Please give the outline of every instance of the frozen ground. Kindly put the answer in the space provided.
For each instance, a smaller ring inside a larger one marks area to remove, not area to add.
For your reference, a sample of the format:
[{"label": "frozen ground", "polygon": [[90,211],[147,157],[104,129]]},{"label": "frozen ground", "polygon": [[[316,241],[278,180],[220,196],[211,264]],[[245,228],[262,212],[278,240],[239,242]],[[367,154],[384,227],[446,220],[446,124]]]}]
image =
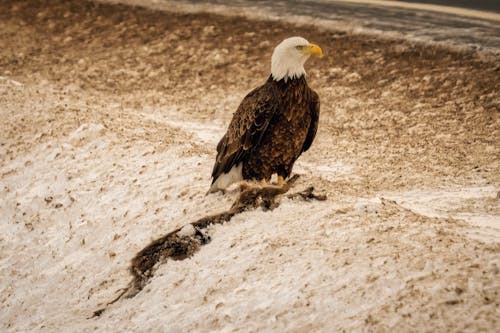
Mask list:
[{"label": "frozen ground", "polygon": [[[195,13],[200,12],[207,12],[231,16],[243,16],[255,19],[277,20],[294,24],[299,23],[313,25],[321,29],[333,30],[381,36],[387,36],[428,43],[436,43],[457,48],[473,48],[482,52],[500,55],[500,13],[451,6],[457,1],[448,1],[446,6],[414,2],[378,0],[277,0],[212,0],[203,2],[192,0],[101,0],[108,2],[118,2],[146,6],[153,8]],[[465,7],[481,7],[480,3],[472,2]]]},{"label": "frozen ground", "polygon": [[[334,331],[494,331],[499,324],[500,260],[499,59],[465,50],[311,27],[206,14],[186,14],[59,0],[0,4],[0,74],[0,224],[0,330],[8,332],[239,331],[329,332]],[[228,209],[236,194],[206,196],[216,143],[243,95],[266,79],[272,46],[288,35],[302,35],[322,46],[328,57],[308,62],[309,83],[321,96],[322,111],[318,136],[311,150],[300,159],[294,170],[302,175],[296,189],[312,185],[329,197],[324,203],[284,199],[275,211],[249,211],[209,230],[212,240],[190,259],[160,264],[150,284],[134,298],[119,300],[98,318],[88,318],[130,282],[129,260],[153,239],[206,215]]]}]

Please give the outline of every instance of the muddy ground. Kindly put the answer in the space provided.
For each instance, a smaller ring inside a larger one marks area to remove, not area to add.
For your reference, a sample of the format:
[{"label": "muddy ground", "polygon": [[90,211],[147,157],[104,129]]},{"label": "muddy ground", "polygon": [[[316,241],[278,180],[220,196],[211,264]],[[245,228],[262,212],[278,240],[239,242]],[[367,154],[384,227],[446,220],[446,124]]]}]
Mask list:
[{"label": "muddy ground", "polygon": [[[2,228],[9,230],[0,238],[2,326],[9,331],[67,329],[77,324],[80,329],[209,330],[315,330],[492,331],[498,326],[500,295],[500,234],[498,230],[500,171],[500,58],[470,50],[320,29],[314,27],[205,14],[184,14],[89,2],[55,1],[0,2],[0,152]],[[273,46],[290,35],[300,35],[321,46],[327,56],[307,62],[308,82],[322,98],[319,132],[312,148],[295,166],[303,186],[312,184],[328,196],[327,204],[285,202],[277,212],[245,215],[251,222],[244,228],[245,217],[215,229],[213,238],[228,242],[210,250],[225,256],[211,264],[215,275],[225,272],[233,277],[218,289],[196,291],[187,279],[172,284],[170,274],[176,273],[202,278],[203,250],[191,265],[163,271],[152,290],[168,289],[170,294],[192,291],[191,301],[156,299],[173,318],[143,300],[115,306],[115,312],[92,320],[85,318],[127,281],[127,261],[152,239],[208,213],[225,209],[234,198],[220,194],[205,197],[217,142],[244,94],[267,79]],[[297,270],[305,284],[296,290],[298,302],[259,305],[236,311],[242,300],[262,299],[258,281],[268,281],[269,293],[296,287],[287,280]],[[236,277],[244,278],[247,294],[209,298],[215,291],[231,290],[242,284]],[[238,270],[251,246],[263,251],[253,266]],[[95,216],[84,238],[75,226],[89,215]],[[132,217],[128,190],[137,187],[132,200],[144,203]],[[306,266],[292,267],[289,276],[278,267],[302,259]],[[70,230],[61,242],[51,228]],[[276,235],[257,222],[277,223]],[[178,319],[175,313],[191,313],[198,320]],[[112,216],[116,205],[124,209],[121,220]],[[35,263],[42,258],[53,270],[40,269]],[[88,252],[80,262],[75,255],[82,247]],[[44,300],[53,294],[56,301],[44,309]],[[240,256],[233,264],[226,262],[230,252]],[[233,306],[218,316],[221,305]],[[71,270],[61,263],[71,257]],[[133,308],[137,319],[126,321]],[[72,276],[58,280],[50,274]],[[260,241],[253,233],[267,233]],[[85,284],[76,277],[88,274]],[[295,217],[304,216],[307,226]],[[64,249],[75,241],[70,253]],[[240,237],[235,246],[230,237]],[[40,292],[29,293],[30,285]],[[55,179],[64,174],[64,182]]]}]

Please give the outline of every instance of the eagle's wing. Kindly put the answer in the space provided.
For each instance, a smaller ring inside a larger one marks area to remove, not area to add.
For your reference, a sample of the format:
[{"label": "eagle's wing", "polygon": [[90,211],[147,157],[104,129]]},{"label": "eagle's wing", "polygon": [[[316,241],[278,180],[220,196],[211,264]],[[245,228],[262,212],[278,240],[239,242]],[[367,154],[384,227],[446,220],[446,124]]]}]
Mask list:
[{"label": "eagle's wing", "polygon": [[302,148],[302,152],[307,151],[310,147],[316,135],[318,127],[319,116],[320,110],[320,102],[318,94],[314,91],[311,90],[311,100],[309,105],[311,114],[311,121],[307,135]]},{"label": "eagle's wing", "polygon": [[223,173],[227,173],[231,170],[233,166],[237,166],[247,155],[252,148],[259,144],[277,108],[276,99],[272,89],[269,89],[264,85],[250,92],[243,100],[234,114],[227,131],[220,141],[217,146],[217,155],[214,167],[212,173],[212,183]]}]

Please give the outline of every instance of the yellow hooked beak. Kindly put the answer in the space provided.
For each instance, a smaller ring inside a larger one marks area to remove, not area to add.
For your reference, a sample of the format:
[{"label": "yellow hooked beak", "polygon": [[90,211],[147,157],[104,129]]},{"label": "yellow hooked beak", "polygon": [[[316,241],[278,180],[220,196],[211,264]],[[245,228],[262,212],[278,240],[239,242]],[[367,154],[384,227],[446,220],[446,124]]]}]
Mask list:
[{"label": "yellow hooked beak", "polygon": [[309,54],[316,55],[321,58],[322,56],[323,58],[323,52],[322,50],[318,45],[310,43],[305,47],[303,52],[306,54]]}]

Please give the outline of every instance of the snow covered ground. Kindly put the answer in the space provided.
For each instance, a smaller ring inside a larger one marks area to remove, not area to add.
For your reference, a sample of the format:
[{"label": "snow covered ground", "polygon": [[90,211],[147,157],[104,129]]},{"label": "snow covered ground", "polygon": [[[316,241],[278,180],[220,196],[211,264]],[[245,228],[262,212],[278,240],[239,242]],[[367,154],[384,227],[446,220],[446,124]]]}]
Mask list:
[{"label": "snow covered ground", "polygon": [[[498,58],[486,59],[474,52],[312,27],[203,14],[184,14],[70,1],[33,1],[16,4],[0,3],[0,39],[7,47],[0,50],[0,143],[0,328],[7,332],[124,332],[194,332],[415,331],[494,331],[498,325],[500,296],[500,202]],[[118,295],[131,279],[128,269],[132,257],[153,240],[196,219],[228,209],[237,194],[206,194],[216,145],[239,101],[249,90],[266,79],[272,46],[290,33],[303,35],[324,47],[328,57],[308,62],[309,83],[321,96],[322,111],[318,136],[311,150],[299,159],[294,170],[302,175],[294,191],[313,185],[329,198],[324,203],[284,198],[274,211],[253,210],[237,215],[227,224],[210,227],[211,241],[191,258],[161,263],[146,288],[134,297],[111,304],[99,318],[91,315]]]}]

